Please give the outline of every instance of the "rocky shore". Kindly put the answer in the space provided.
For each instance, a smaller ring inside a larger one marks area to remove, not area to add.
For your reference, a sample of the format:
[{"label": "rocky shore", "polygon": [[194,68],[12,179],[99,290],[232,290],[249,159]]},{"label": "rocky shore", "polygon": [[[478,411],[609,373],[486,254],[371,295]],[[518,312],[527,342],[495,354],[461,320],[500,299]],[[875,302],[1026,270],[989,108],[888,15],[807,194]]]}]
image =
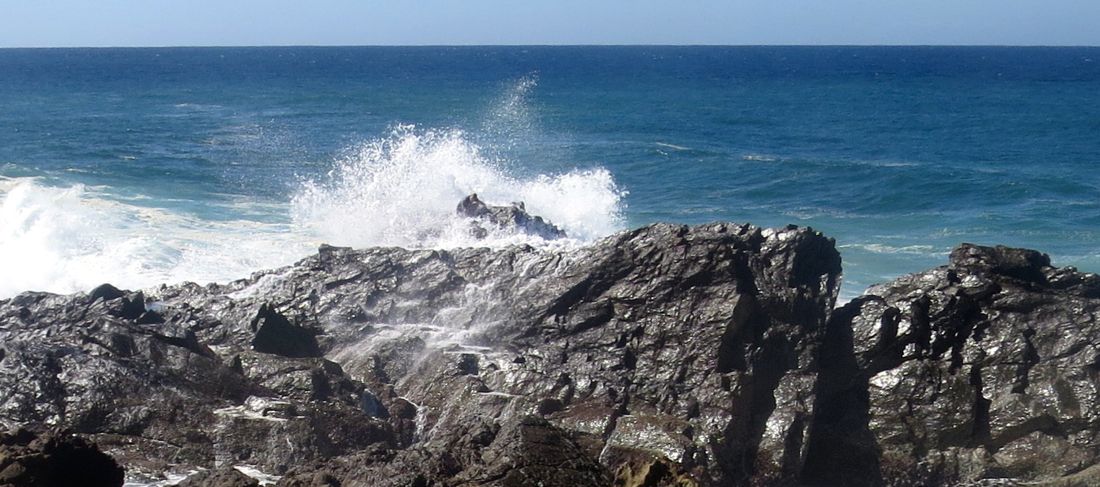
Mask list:
[{"label": "rocky shore", "polygon": [[[1045,255],[1029,250],[961,245],[946,265],[872,288],[858,298],[836,308],[842,262],[832,239],[806,228],[765,229],[732,223],[689,226],[659,224],[617,234],[573,251],[527,248],[432,250],[322,248],[297,264],[222,285],[180,284],[131,293],[106,285],[72,296],[30,292],[0,302],[0,426],[14,432],[0,437],[0,485],[69,485],[27,473],[52,461],[98,485],[121,485],[121,465],[128,481],[151,484],[183,480],[181,485],[386,486],[570,486],[965,485],[1029,482],[1039,485],[1100,485],[1100,276],[1052,266]],[[473,200],[467,210],[534,225],[548,236],[558,230],[540,219],[520,217],[522,204],[502,213]]]}]

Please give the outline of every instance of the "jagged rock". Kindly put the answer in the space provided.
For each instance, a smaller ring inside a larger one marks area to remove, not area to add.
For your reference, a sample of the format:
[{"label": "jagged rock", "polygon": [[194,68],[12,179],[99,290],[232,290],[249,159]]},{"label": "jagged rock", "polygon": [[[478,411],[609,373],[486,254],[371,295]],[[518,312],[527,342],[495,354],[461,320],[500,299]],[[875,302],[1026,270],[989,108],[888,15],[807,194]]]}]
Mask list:
[{"label": "jagged rock", "polygon": [[[840,261],[832,240],[805,228],[762,229],[748,225],[716,224],[700,226],[656,225],[621,233],[574,251],[531,248],[431,250],[325,248],[296,264],[223,285],[182,284],[146,290],[164,323],[142,323],[116,315],[103,299],[28,293],[0,303],[0,339],[8,353],[0,365],[0,423],[10,426],[38,420],[88,433],[127,466],[154,474],[167,468],[253,465],[296,486],[326,478],[345,485],[422,485],[534,478],[551,470],[540,458],[554,459],[579,482],[607,482],[627,463],[638,473],[648,463],[655,477],[715,485],[794,480],[800,471],[809,419],[813,415],[817,356],[838,285]],[[268,327],[279,338],[273,349],[261,336]],[[378,402],[364,409],[365,391]]]},{"label": "jagged rock", "polygon": [[486,420],[468,421],[421,445],[379,458],[362,455],[338,458],[321,467],[308,468],[290,472],[280,484],[286,486],[317,485],[318,476],[338,480],[339,485],[401,486],[418,485],[474,485],[508,487],[539,485],[546,487],[600,487],[612,484],[610,474],[597,460],[597,454],[571,434],[541,419],[524,416],[505,419],[503,426]]},{"label": "jagged rock", "polygon": [[364,413],[372,417],[385,419],[389,417],[389,413],[384,405],[374,394],[369,391],[364,391],[361,395],[361,403]]},{"label": "jagged rock", "polygon": [[142,315],[146,313],[144,294],[140,292],[134,293],[128,293],[117,288],[109,284],[102,284],[88,293],[87,302],[94,304],[98,300],[102,300],[104,306],[108,309],[108,313],[114,316],[130,320],[139,319]]},{"label": "jagged rock", "polygon": [[[289,358],[250,351],[251,329],[223,323],[247,323],[244,313],[215,317],[181,305],[164,311],[165,323],[141,324],[113,313],[102,299],[30,293],[0,303],[0,342],[4,343],[8,354],[0,364],[0,426],[10,428],[29,423],[43,423],[87,435],[136,474],[160,475],[171,465],[211,468],[221,461],[248,463],[275,474],[298,462],[344,454],[377,443],[395,442],[391,425],[365,417],[358,404],[363,384],[347,377],[339,366],[320,358]],[[260,403],[279,406],[266,408],[255,405]]]},{"label": "jagged rock", "polygon": [[[501,229],[516,231],[533,235],[549,240],[566,237],[566,233],[551,223],[546,221],[542,217],[529,215],[523,202],[513,203],[507,206],[494,206],[488,205],[479,199],[477,194],[471,194],[462,200],[459,204],[456,211],[461,216],[480,220]],[[489,232],[479,224],[475,223],[471,228],[471,234],[477,238],[485,238]]]},{"label": "jagged rock", "polygon": [[111,457],[99,451],[96,446],[79,437],[63,435],[41,434],[23,429],[10,433],[0,433],[0,486],[39,487],[69,486],[74,485],[112,487],[122,486],[124,481],[124,471]]},{"label": "jagged rock", "polygon": [[[765,463],[796,462],[802,453],[787,451],[787,437],[802,435],[804,422],[793,411],[810,409],[812,392],[797,385],[812,382],[815,345],[835,290],[839,261],[831,241],[804,229],[760,230],[753,227],[717,225],[695,228],[659,225],[617,235],[591,248],[567,254],[518,248],[496,251],[477,249],[453,251],[331,250],[308,267],[343,274],[352,266],[370,286],[343,285],[339,296],[320,296],[316,303],[338,319],[326,331],[336,345],[330,356],[377,389],[392,386],[420,408],[421,446],[482,416],[506,418],[541,412],[556,426],[595,437],[597,457],[606,443],[613,452],[626,446],[668,457],[704,482],[752,478],[761,454]],[[655,437],[646,433],[653,424],[669,429],[666,436]],[[717,461],[718,453],[736,461]],[[445,345],[462,336],[461,345]]]},{"label": "jagged rock", "polygon": [[179,487],[257,487],[261,484],[256,480],[246,475],[234,468],[224,468],[220,469],[204,471],[191,475],[176,485]]},{"label": "jagged rock", "polygon": [[617,487],[698,487],[697,481],[690,476],[679,471],[679,466],[663,458],[643,458],[634,461],[623,463],[616,474],[613,485]]},{"label": "jagged rock", "polygon": [[[321,247],[314,257],[223,285],[182,284],[133,293],[104,284],[86,295],[22,294],[0,303],[0,428],[39,423],[89,438],[133,472],[157,475],[172,469],[201,469],[243,480],[226,469],[245,464],[282,477],[283,486],[574,485],[666,486],[749,485],[942,485],[987,482],[1088,485],[1100,477],[1100,283],[1100,276],[1052,267],[1047,256],[1030,250],[964,245],[952,252],[949,265],[878,286],[834,311],[841,262],[831,239],[803,228],[761,229],[748,225],[716,224],[700,226],[650,225],[571,251],[532,248],[421,250]],[[80,472],[82,460],[37,451],[95,450],[81,441],[23,434],[0,436],[0,479],[27,484],[44,461],[65,463],[59,472]],[[517,207],[489,207],[472,195],[459,209],[485,223],[536,232],[548,224]]]},{"label": "jagged rock", "polygon": [[[817,412],[809,452],[806,469],[817,479],[846,478],[849,484],[873,485],[879,472],[887,485],[943,485],[1001,478],[1011,482],[1049,482],[1053,485],[1086,485],[1079,472],[1099,463],[1100,411],[1100,276],[1050,266],[1049,257],[1031,250],[963,245],[952,252],[949,265],[877,286],[837,311],[830,322],[835,362],[823,356],[823,364],[833,363],[832,380],[819,382]],[[882,468],[865,468],[878,462]]]}]

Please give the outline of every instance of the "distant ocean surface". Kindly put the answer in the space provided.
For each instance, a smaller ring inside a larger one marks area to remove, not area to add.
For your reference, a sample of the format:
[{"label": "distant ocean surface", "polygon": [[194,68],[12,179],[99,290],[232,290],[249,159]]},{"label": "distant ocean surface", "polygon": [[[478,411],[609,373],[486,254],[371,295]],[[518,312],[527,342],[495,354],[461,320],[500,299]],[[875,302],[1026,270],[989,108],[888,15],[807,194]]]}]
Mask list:
[{"label": "distant ocean surface", "polygon": [[[941,264],[959,242],[1032,247],[1050,253],[1055,263],[1100,272],[1100,48],[780,47],[335,47],[323,48],[0,49],[0,298],[29,289],[73,293],[107,281],[129,289],[176,281],[226,281],[303,258],[320,245],[450,247],[476,244],[452,214],[459,199],[474,191],[492,204],[523,200],[529,210],[562,226],[574,238],[549,245],[580,245],[621,229],[659,221],[694,223],[724,220],[770,226],[793,224],[811,226],[837,239],[844,261],[844,296],[850,298],[871,284]],[[517,235],[495,234],[487,244],[536,243]]]}]

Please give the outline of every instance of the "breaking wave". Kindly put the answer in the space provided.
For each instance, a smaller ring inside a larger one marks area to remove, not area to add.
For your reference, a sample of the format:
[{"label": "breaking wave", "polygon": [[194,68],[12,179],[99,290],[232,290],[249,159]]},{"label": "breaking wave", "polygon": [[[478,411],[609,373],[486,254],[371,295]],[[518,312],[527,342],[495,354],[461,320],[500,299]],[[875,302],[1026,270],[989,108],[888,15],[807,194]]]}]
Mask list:
[{"label": "breaking wave", "polygon": [[113,199],[102,188],[79,185],[56,187],[46,185],[34,178],[0,179],[0,297],[7,297],[28,290],[64,293],[89,290],[104,281],[131,288],[149,287],[163,282],[196,281],[201,282],[218,281],[244,277],[257,270],[286,264],[307,254],[316,246],[285,224],[263,223],[245,220],[211,221],[165,209],[144,207]]},{"label": "breaking wave", "polygon": [[[304,179],[285,174],[273,174],[274,185],[285,184],[290,195],[263,201],[243,196],[230,203],[212,192],[209,200],[181,202],[177,194],[156,194],[154,181],[148,194],[120,196],[121,188],[50,183],[31,174],[13,178],[0,177],[0,299],[28,290],[64,293],[85,291],[105,282],[132,289],[185,281],[212,282],[242,278],[258,270],[287,265],[314,252],[320,243],[353,247],[398,246],[409,248],[446,248],[519,244],[566,247],[581,245],[624,228],[622,192],[609,171],[601,168],[579,169],[560,173],[519,176],[518,167],[529,173],[541,161],[508,161],[501,153],[538,135],[527,98],[537,84],[533,74],[505,87],[501,97],[487,108],[486,119],[474,135],[455,129],[439,130],[399,124],[383,135],[348,148],[333,162],[332,169],[322,177]],[[548,220],[568,233],[568,238],[547,242],[538,237],[487,226],[488,236],[477,240],[471,233],[471,221],[456,214],[457,203],[472,192],[492,206],[524,201],[527,211]],[[192,212],[199,207],[204,217]]]},{"label": "breaking wave", "polygon": [[545,244],[540,238],[501,230],[491,231],[488,239],[476,240],[469,233],[469,221],[455,214],[457,203],[465,196],[476,192],[486,203],[499,205],[522,201],[530,213],[544,217],[564,230],[570,237],[565,244],[583,243],[623,228],[622,191],[616,185],[610,173],[604,169],[576,170],[560,174],[545,174],[526,179],[510,175],[504,164],[488,157],[459,130],[422,130],[406,125],[395,127],[389,135],[363,144],[340,159],[324,180],[305,182],[291,202],[294,222],[327,242],[338,245],[365,246],[437,247],[446,248],[476,245],[496,246],[517,243]]}]

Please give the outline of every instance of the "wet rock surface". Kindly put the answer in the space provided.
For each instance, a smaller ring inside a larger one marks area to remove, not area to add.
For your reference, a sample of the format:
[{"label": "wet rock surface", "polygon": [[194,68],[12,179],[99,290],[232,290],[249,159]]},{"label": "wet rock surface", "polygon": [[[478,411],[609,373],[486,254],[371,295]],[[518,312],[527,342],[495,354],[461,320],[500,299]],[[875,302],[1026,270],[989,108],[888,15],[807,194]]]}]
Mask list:
[{"label": "wet rock surface", "polygon": [[[658,464],[676,466],[673,473],[705,483],[742,483],[754,477],[761,462],[796,475],[804,431],[811,402],[815,348],[836,295],[840,261],[832,241],[808,229],[716,224],[697,227],[657,225],[619,234],[575,251],[548,251],[522,246],[499,249],[422,250],[321,248],[318,254],[295,265],[224,285],[179,285],[146,290],[145,294],[102,288],[94,296],[27,293],[0,303],[0,335],[7,354],[0,364],[0,422],[7,427],[36,422],[78,432],[110,452],[135,475],[247,465],[296,485],[331,484],[439,485],[446,484],[526,485],[532,478],[553,476],[563,485],[604,485]],[[153,324],[139,319],[152,310],[162,319]]]},{"label": "wet rock surface", "polygon": [[1097,459],[1097,407],[1100,277],[1052,267],[1045,255],[1025,250],[964,246],[952,253],[950,265],[885,284],[834,310],[841,264],[832,240],[806,228],[761,229],[750,225],[714,224],[694,227],[660,224],[614,235],[592,245],[568,251],[516,246],[501,249],[413,250],[382,248],[357,250],[329,246],[294,265],[222,285],[184,284],[132,292],[106,286],[72,297],[28,292],[0,303],[0,427],[31,425],[74,433],[114,456],[134,480],[199,471],[191,481],[246,486],[242,472],[259,472],[285,486],[500,486],[935,485],[1002,479],[1067,482],[1091,478]]},{"label": "wet rock surface", "polygon": [[236,469],[229,467],[225,467],[217,470],[211,470],[194,474],[177,484],[178,487],[258,487],[260,484],[257,480],[250,477]]},{"label": "wet rock surface", "polygon": [[818,479],[859,479],[860,484],[921,485],[973,484],[984,479],[1005,479],[1006,483],[1035,482],[1044,485],[1096,485],[1100,477],[1087,471],[1100,462],[1100,394],[1100,321],[1100,276],[1052,267],[1048,257],[1032,250],[964,245],[952,251],[949,265],[875,287],[835,312],[829,324],[838,356],[821,359],[833,367],[833,379],[819,381],[816,423],[820,448],[810,445],[807,466]]}]

